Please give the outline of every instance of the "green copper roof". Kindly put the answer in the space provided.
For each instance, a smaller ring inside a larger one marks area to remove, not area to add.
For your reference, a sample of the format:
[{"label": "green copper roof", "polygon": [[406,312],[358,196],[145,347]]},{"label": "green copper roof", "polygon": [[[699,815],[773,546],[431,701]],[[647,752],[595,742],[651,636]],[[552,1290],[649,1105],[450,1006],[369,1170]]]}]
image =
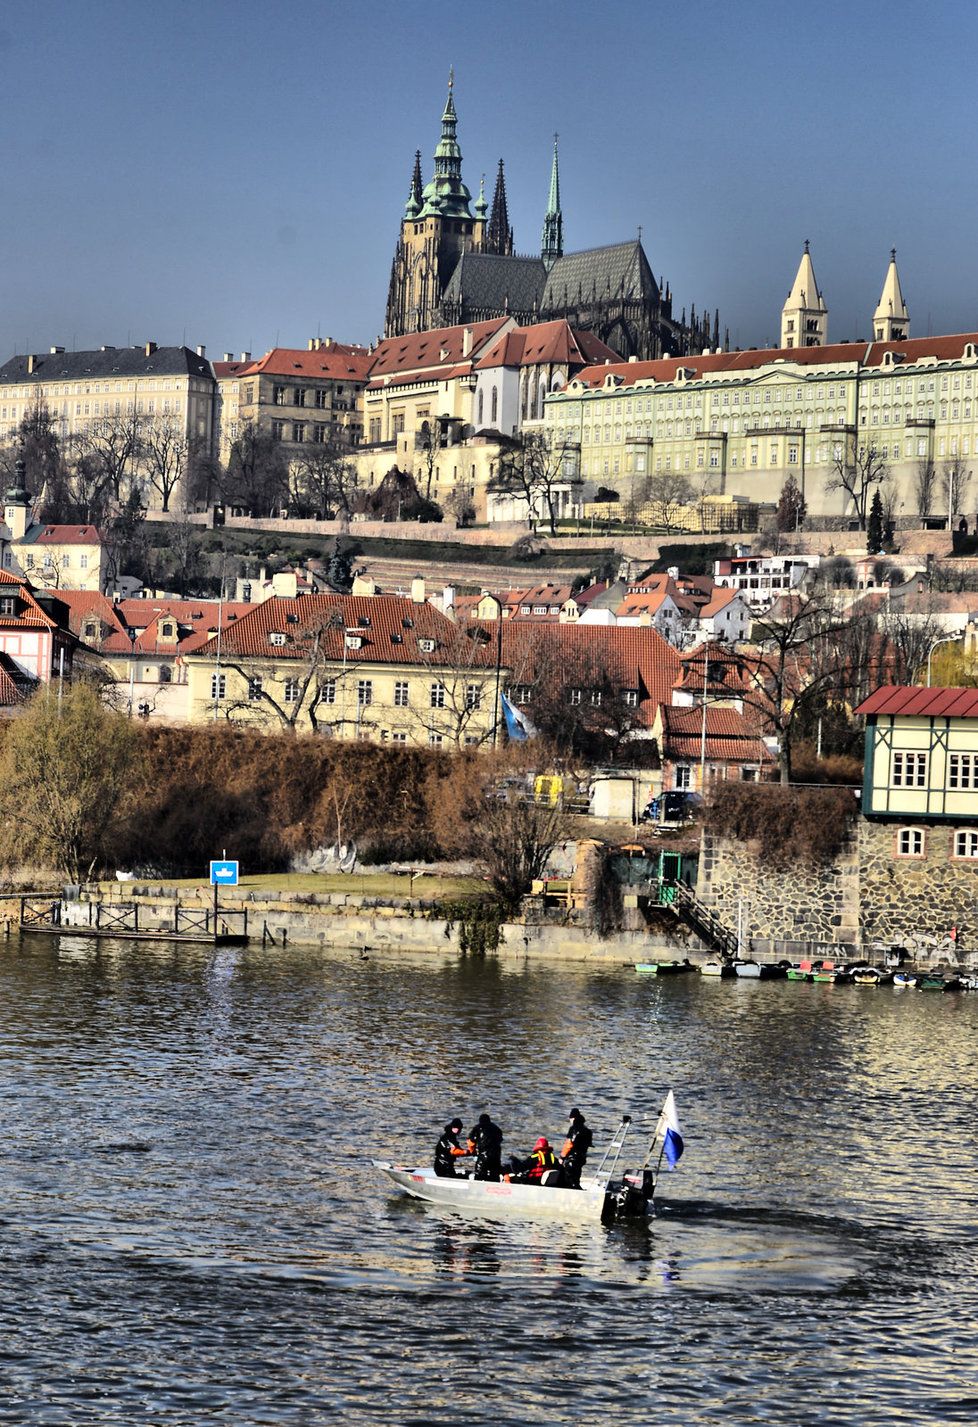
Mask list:
[{"label": "green copper roof", "polygon": [[554,139],[554,149],[547,211],[544,222],[542,238],[542,256],[549,268],[563,253],[562,215],[560,204],[557,135]]},{"label": "green copper roof", "polygon": [[441,137],[434,154],[435,167],[434,176],[423,190],[420,217],[435,216],[451,218],[472,218],[469,206],[472,196],[460,177],[462,155],[456,137],[457,118],[453,98],[454,78],[450,75],[448,95],[442,119]]}]

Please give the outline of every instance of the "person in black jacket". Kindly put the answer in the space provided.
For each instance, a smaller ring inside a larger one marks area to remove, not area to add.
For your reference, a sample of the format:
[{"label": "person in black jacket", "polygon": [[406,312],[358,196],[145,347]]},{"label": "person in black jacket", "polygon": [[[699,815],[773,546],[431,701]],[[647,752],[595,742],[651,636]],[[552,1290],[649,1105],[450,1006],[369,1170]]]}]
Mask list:
[{"label": "person in black jacket", "polygon": [[477,1123],[470,1131],[468,1136],[469,1150],[476,1155],[473,1179],[498,1181],[501,1173],[501,1150],[503,1137],[499,1127],[493,1123],[488,1113],[483,1112],[479,1117]]},{"label": "person in black jacket", "polygon": [[469,1154],[469,1150],[460,1144],[459,1135],[463,1127],[463,1121],[456,1116],[446,1126],[436,1145],[434,1155],[434,1170],[437,1177],[460,1177],[456,1165],[458,1159]]},{"label": "person in black jacket", "polygon": [[580,1188],[581,1173],[593,1142],[592,1132],[586,1124],[585,1119],[579,1108],[574,1107],[570,1113],[567,1136],[561,1151],[561,1160],[563,1172],[563,1186],[570,1188]]}]

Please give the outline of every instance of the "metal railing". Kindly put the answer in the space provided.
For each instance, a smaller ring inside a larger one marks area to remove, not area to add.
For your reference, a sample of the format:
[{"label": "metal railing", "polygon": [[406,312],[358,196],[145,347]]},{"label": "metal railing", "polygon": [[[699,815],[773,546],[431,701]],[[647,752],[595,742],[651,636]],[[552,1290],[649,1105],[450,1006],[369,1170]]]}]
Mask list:
[{"label": "metal railing", "polygon": [[681,881],[673,880],[662,884],[663,893],[671,890],[672,898],[662,900],[714,950],[728,957],[735,957],[739,948],[737,933],[731,929]]}]

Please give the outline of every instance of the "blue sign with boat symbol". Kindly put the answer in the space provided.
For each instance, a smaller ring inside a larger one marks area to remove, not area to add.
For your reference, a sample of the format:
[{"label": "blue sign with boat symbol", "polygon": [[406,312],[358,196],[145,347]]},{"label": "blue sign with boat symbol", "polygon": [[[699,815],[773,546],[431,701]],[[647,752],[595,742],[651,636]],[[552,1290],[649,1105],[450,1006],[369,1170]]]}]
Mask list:
[{"label": "blue sign with boat symbol", "polygon": [[237,860],[211,860],[210,865],[210,881],[213,886],[221,885],[234,886],[238,884],[239,872],[239,864]]}]

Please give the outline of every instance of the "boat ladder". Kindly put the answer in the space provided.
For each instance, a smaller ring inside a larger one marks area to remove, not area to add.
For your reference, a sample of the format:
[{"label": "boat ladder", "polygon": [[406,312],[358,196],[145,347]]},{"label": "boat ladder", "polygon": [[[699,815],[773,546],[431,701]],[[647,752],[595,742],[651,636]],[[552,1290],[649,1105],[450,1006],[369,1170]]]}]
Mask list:
[{"label": "boat ladder", "polygon": [[625,1139],[632,1121],[630,1115],[623,1115],[620,1123],[600,1162],[594,1175],[594,1183],[599,1183],[613,1175],[623,1150]]}]

